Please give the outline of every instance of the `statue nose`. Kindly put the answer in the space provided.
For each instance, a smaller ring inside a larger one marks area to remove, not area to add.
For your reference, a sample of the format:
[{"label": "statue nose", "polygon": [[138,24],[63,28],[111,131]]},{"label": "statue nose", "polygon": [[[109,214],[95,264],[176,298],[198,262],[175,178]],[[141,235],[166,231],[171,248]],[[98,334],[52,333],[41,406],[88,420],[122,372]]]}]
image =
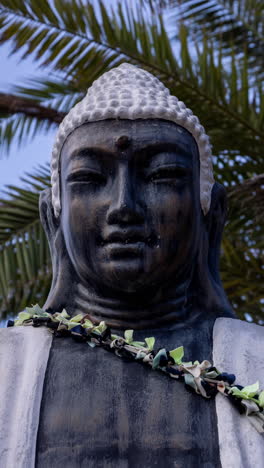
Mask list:
[{"label": "statue nose", "polygon": [[113,188],[113,192],[114,196],[109,207],[107,215],[107,222],[110,224],[141,224],[144,220],[143,208],[139,205],[137,192],[136,188],[132,182],[131,173],[130,175],[127,168],[122,168],[120,171],[119,176],[115,185]]}]

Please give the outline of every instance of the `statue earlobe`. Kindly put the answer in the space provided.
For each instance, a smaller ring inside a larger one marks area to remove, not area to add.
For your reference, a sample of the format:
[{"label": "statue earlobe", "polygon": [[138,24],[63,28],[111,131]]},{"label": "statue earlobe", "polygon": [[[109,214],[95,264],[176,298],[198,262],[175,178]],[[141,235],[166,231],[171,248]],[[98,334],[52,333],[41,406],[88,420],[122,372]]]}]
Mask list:
[{"label": "statue earlobe", "polygon": [[202,214],[203,218],[203,226],[200,247],[198,251],[198,257],[196,269],[194,276],[194,288],[198,293],[196,298],[199,305],[207,309],[209,313],[215,316],[235,317],[224,291],[221,281],[219,271],[220,248],[223,230],[226,218],[227,206],[226,195],[224,187],[218,183],[214,183],[212,192],[210,209],[206,216]]},{"label": "statue earlobe", "polygon": [[70,290],[70,288],[67,289],[66,285],[71,284],[70,280],[71,270],[71,265],[68,257],[60,224],[60,218],[56,218],[53,210],[51,194],[51,189],[49,188],[41,192],[39,203],[40,218],[48,240],[50,249],[52,264],[52,283],[48,297],[43,307],[52,311],[60,311],[70,302],[65,291]]},{"label": "statue earlobe", "polygon": [[54,212],[52,204],[52,199],[51,190],[52,189],[48,188],[41,192],[39,200],[39,205],[40,219],[48,240],[52,258],[53,259],[56,254],[55,241],[59,227],[59,218],[56,218]]},{"label": "statue earlobe", "polygon": [[216,182],[213,187],[211,197],[211,202],[210,209],[208,213],[205,218],[206,225],[208,236],[209,249],[208,250],[208,264],[209,270],[212,276],[217,283],[221,283],[219,272],[219,267],[220,251],[222,235],[226,219],[227,211],[227,200],[225,188],[220,184]]}]

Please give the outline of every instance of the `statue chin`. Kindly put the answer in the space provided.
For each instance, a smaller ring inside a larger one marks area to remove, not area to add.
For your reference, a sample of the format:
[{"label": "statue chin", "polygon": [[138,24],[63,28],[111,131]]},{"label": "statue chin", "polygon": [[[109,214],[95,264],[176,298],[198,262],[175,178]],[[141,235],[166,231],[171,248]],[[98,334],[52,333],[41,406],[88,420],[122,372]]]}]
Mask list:
[{"label": "statue chin", "polygon": [[152,282],[148,280],[148,275],[144,269],[144,264],[140,258],[135,258],[133,259],[124,259],[121,261],[113,261],[106,265],[102,269],[102,274],[98,279],[97,284],[101,285],[103,284],[114,291],[120,292],[135,293],[160,285],[160,281],[158,280]]},{"label": "statue chin", "polygon": [[182,259],[177,260],[177,257],[172,263],[166,262],[165,266],[158,263],[156,256],[155,248],[151,249],[147,252],[141,251],[136,247],[133,247],[133,255],[131,246],[114,246],[113,250],[115,253],[112,258],[106,257],[95,262],[91,259],[85,263],[75,260],[73,256],[70,256],[74,270],[83,285],[91,286],[104,296],[108,294],[118,297],[119,294],[127,293],[131,295],[136,294],[141,301],[143,293],[145,298],[149,297],[150,302],[159,291],[169,289],[176,289],[189,278],[192,270],[196,255],[191,251],[189,257],[182,265]]}]

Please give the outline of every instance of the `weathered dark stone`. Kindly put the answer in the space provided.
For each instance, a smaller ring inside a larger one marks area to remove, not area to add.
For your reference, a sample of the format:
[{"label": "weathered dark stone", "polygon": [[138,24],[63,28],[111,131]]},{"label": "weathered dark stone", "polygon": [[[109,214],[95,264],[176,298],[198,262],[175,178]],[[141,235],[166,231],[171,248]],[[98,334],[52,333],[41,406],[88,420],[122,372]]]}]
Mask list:
[{"label": "weathered dark stone", "polygon": [[[149,468],[153,466],[170,468],[179,467],[215,468],[220,467],[215,405],[214,399],[206,400],[187,390],[182,382],[175,381],[161,373],[136,362],[127,362],[101,348],[90,349],[87,345],[68,339],[57,338],[53,341],[44,387],[37,447],[37,458],[36,467],[41,468],[54,467],[75,468],[84,467]],[[190,334],[187,329],[177,330],[163,328],[157,331],[150,330],[151,335],[156,336],[157,346],[171,349],[185,342],[187,351],[186,360],[209,358],[212,348],[211,321],[192,323],[195,328],[195,336]],[[147,335],[143,332],[137,332],[136,337],[141,338]]]},{"label": "weathered dark stone", "polygon": [[[216,317],[233,315],[222,287],[218,270],[220,244],[226,210],[225,191],[218,183],[214,185],[209,213],[204,217],[200,203],[199,158],[195,140],[188,131],[170,121],[153,120],[111,120],[86,124],[74,130],[64,144],[61,155],[61,198],[62,210],[59,220],[54,216],[49,189],[42,194],[40,205],[42,221],[50,243],[53,265],[53,283],[45,307],[52,311],[60,311],[64,308],[72,315],[88,313],[93,321],[98,322],[102,320],[115,329],[135,328],[138,337],[156,336],[158,346],[166,346],[168,350],[183,344],[187,351],[186,360],[210,359],[212,351],[212,329]],[[54,340],[46,376],[37,447],[37,464],[38,468],[55,467],[164,467],[219,467],[219,454],[214,400],[208,401],[187,391],[183,384],[168,378],[135,362],[126,363],[102,349],[89,350],[86,344],[58,338]]]}]

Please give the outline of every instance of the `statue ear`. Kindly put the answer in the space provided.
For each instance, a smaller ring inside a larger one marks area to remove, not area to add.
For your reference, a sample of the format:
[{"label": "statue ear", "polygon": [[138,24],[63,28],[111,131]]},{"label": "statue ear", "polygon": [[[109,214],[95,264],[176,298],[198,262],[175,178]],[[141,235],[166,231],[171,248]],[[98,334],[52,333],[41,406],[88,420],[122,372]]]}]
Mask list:
[{"label": "statue ear", "polygon": [[204,227],[202,235],[201,245],[198,254],[197,270],[195,278],[197,282],[195,286],[198,292],[197,300],[202,306],[207,308],[211,312],[224,316],[234,317],[232,310],[222,286],[219,271],[219,264],[221,241],[224,226],[226,218],[227,207],[226,194],[224,187],[220,183],[215,183],[212,189],[210,210],[204,218]]},{"label": "statue ear", "polygon": [[205,218],[206,228],[207,228],[209,248],[208,251],[208,264],[209,270],[212,276],[217,283],[221,283],[219,273],[219,267],[220,251],[222,235],[226,219],[227,209],[227,201],[226,192],[223,186],[216,182],[213,187],[211,197],[211,202],[210,209]]},{"label": "statue ear", "polygon": [[72,278],[73,278],[71,262],[70,262],[65,244],[63,235],[60,224],[60,218],[55,217],[52,203],[51,190],[50,188],[43,191],[40,195],[39,206],[40,218],[48,240],[50,249],[52,264],[52,282],[48,298],[43,306],[46,310],[55,311],[61,311],[66,305],[70,307],[73,296],[73,283]]},{"label": "statue ear", "polygon": [[63,280],[61,278],[61,272],[64,270],[62,266],[64,261],[63,248],[64,242],[60,227],[60,222],[59,218],[56,218],[53,209],[52,202],[51,189],[49,188],[41,192],[39,202],[39,209],[41,222],[46,234],[48,241],[50,250],[52,265],[52,283],[48,297],[43,307],[47,310],[53,311],[57,311],[61,310],[60,303],[61,301]]},{"label": "statue ear", "polygon": [[41,222],[47,236],[51,253],[52,259],[54,259],[54,255],[56,255],[55,242],[59,226],[59,218],[56,218],[54,212],[53,208],[52,203],[51,189],[49,188],[41,192],[39,200],[39,209]]}]

